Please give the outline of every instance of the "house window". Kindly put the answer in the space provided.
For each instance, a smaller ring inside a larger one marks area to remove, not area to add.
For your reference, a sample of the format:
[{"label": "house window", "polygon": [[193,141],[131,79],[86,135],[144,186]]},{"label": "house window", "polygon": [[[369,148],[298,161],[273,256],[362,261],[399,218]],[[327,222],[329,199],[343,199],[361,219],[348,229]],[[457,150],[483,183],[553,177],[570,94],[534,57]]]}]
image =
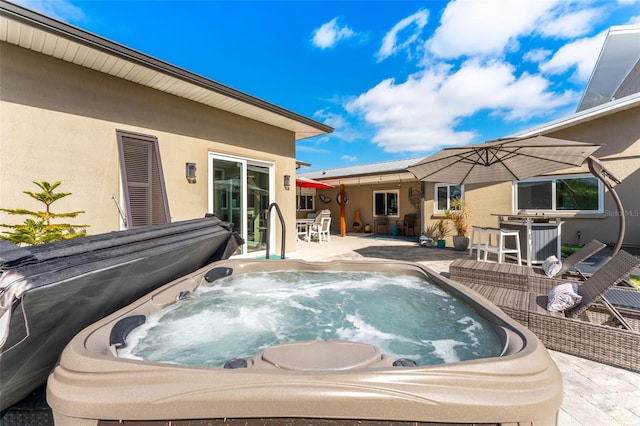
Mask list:
[{"label": "house window", "polygon": [[573,175],[551,178],[541,178],[515,182],[515,205],[518,210],[538,210],[551,211],[574,212],[603,213],[603,186],[597,177],[589,175]]},{"label": "house window", "polygon": [[446,184],[436,184],[434,190],[434,210],[441,213],[447,210],[451,209],[451,202],[456,199],[460,198],[461,200],[463,197],[463,189],[462,185]]},{"label": "house window", "polygon": [[298,208],[299,210],[308,211],[314,211],[314,196],[312,195],[308,195],[301,194],[297,195],[297,202]]},{"label": "house window", "polygon": [[125,228],[162,224],[170,222],[170,217],[159,151],[157,138],[153,136],[142,135],[124,131],[118,130],[117,136],[120,158],[120,165],[123,194],[124,198],[123,203],[126,209]]},{"label": "house window", "polygon": [[374,207],[374,216],[386,216],[399,217],[398,206],[399,194],[399,190],[389,190],[385,191],[374,191],[373,195]]}]

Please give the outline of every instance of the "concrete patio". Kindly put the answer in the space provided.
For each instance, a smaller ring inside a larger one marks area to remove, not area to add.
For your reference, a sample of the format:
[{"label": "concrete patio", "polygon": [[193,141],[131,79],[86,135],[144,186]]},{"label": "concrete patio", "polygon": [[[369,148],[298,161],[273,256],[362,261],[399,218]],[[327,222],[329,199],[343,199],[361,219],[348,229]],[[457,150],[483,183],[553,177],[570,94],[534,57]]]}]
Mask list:
[{"label": "concrete patio", "polygon": [[[602,364],[554,351],[550,351],[564,378],[564,399],[558,424],[562,426],[587,425],[640,425],[640,374]],[[449,264],[455,259],[468,257],[468,252],[457,252],[451,249],[441,249],[420,247],[413,238],[397,238],[367,234],[349,234],[344,237],[332,235],[330,243],[322,243],[299,241],[295,250],[288,254],[288,258],[310,261],[324,261],[356,259],[386,259],[401,260],[420,263],[442,274],[448,274]]]}]

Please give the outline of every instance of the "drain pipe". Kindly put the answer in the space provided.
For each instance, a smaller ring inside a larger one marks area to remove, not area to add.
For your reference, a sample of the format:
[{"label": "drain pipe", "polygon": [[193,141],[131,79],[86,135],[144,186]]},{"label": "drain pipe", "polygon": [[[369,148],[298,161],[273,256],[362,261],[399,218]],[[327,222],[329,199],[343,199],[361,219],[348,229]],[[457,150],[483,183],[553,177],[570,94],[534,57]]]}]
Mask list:
[{"label": "drain pipe", "polygon": [[612,252],[612,256],[616,255],[620,250],[624,239],[625,229],[625,214],[621,200],[617,193],[613,188],[613,185],[606,179],[608,178],[617,184],[621,184],[621,181],[611,174],[598,159],[590,155],[587,159],[588,167],[591,173],[603,182],[611,194],[618,209],[619,225],[619,233],[617,241]]}]

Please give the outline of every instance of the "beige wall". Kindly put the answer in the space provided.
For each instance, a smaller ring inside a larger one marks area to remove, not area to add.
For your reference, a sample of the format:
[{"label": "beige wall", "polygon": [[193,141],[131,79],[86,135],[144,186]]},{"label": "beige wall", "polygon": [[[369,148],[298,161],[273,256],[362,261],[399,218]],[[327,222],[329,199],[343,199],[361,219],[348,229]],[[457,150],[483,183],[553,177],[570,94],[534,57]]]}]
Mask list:
[{"label": "beige wall", "polygon": [[615,243],[618,235],[619,214],[624,214],[626,220],[625,245],[639,247],[640,243],[640,187],[640,105],[632,108],[582,124],[548,134],[548,136],[602,144],[605,145],[594,154],[622,183],[618,185],[614,184],[614,189],[621,198],[625,212],[619,212],[608,190],[604,196],[604,214],[595,216],[584,215],[566,220],[563,226],[563,242],[574,243],[578,242],[577,231],[581,232],[580,242],[585,243],[595,238],[608,243]]},{"label": "beige wall", "polygon": [[[418,213],[408,198],[409,187],[415,190],[420,190],[420,184],[416,181],[399,183],[389,184],[346,186],[345,191],[348,195],[349,201],[345,209],[345,221],[347,232],[352,232],[353,224],[356,210],[360,210],[360,215],[363,225],[369,224],[373,230],[374,221],[373,208],[373,191],[399,190],[399,200],[400,202],[398,218],[390,218],[390,223],[397,220],[401,222],[405,214],[412,213]],[[334,232],[340,232],[340,206],[336,200],[340,190],[339,186],[334,187],[336,188],[317,190],[317,194],[322,194],[331,198],[331,202],[324,204],[316,195],[315,204],[318,210],[326,208],[331,210],[332,222],[331,227]],[[419,235],[419,227],[417,225],[416,234]]]},{"label": "beige wall", "polygon": [[[295,176],[295,142],[293,133],[134,84],[126,81],[3,43],[0,47],[0,110],[1,118],[0,139],[0,206],[7,208],[39,208],[21,191],[37,189],[32,181],[62,181],[61,191],[74,194],[53,205],[60,211],[86,210],[76,220],[90,225],[88,232],[94,234],[117,230],[119,226],[119,216],[113,196],[119,199],[119,166],[116,129],[151,135],[158,138],[172,221],[201,217],[207,212],[207,152],[217,152],[275,163],[276,199],[288,224],[295,222],[295,190],[284,191],[282,183],[284,174]],[[185,178],[185,162],[197,162],[197,184],[189,184]],[[16,223],[14,219],[0,212],[0,223]],[[291,232],[287,239],[287,247],[294,247],[295,236]]]},{"label": "beige wall", "polygon": [[[476,184],[464,186],[464,198],[471,214],[469,220],[470,225],[489,227],[496,227],[498,220],[494,213],[508,213],[512,212],[512,182],[503,182],[490,185],[482,185]],[[444,214],[435,212],[434,194],[435,184],[428,181],[425,185],[426,198],[424,204],[425,217],[423,228],[426,228],[435,222],[445,218]],[[446,239],[448,247],[453,245],[452,238],[454,231],[451,225],[451,233]]]}]

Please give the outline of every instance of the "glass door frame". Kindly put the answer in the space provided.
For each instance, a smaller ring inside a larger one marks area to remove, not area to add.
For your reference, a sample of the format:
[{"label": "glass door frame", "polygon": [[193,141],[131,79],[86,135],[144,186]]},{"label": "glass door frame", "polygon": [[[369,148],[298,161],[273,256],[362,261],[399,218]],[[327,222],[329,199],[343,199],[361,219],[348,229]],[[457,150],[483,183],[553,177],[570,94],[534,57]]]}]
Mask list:
[{"label": "glass door frame", "polygon": [[[207,160],[208,172],[208,187],[207,202],[209,212],[214,212],[214,200],[213,196],[214,190],[214,172],[213,161],[217,160],[240,163],[242,167],[241,174],[241,209],[240,216],[243,223],[238,227],[242,230],[241,235],[245,242],[248,242],[248,190],[247,186],[248,166],[253,165],[267,168],[269,175],[269,205],[275,201],[275,163],[244,157],[236,156],[209,151]],[[241,245],[241,253],[231,257],[253,257],[266,255],[266,250],[262,250],[249,252],[247,243]],[[273,235],[269,235],[269,242],[273,241]],[[269,226],[271,234],[273,227]]]}]

